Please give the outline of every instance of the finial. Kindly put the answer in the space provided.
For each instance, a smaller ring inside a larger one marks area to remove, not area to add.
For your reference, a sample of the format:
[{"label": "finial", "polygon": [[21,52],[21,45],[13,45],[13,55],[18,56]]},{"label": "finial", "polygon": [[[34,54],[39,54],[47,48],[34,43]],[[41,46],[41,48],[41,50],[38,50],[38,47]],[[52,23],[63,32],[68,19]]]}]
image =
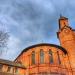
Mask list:
[{"label": "finial", "polygon": [[63,16],[62,15],[61,13],[60,15],[60,19],[69,19]]},{"label": "finial", "polygon": [[62,16],[62,14],[60,14],[60,19]]}]

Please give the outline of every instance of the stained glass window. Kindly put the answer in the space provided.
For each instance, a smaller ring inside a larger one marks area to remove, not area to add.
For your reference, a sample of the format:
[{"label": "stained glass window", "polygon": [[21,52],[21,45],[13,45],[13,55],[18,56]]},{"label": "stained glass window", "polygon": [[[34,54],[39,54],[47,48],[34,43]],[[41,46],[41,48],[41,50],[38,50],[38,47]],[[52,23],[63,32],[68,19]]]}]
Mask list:
[{"label": "stained glass window", "polygon": [[35,52],[33,50],[32,55],[32,64],[35,64]]},{"label": "stained glass window", "polygon": [[40,53],[40,62],[41,64],[44,63],[44,52],[41,48]]},{"label": "stained glass window", "polygon": [[49,62],[52,63],[53,63],[53,55],[52,50],[49,50]]}]

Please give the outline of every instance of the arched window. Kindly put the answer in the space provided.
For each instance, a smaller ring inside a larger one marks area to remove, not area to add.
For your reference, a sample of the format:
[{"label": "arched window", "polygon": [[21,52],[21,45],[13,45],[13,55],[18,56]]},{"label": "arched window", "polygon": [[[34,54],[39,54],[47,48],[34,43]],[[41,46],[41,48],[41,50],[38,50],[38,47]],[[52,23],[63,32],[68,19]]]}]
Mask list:
[{"label": "arched window", "polygon": [[35,64],[35,52],[33,50],[32,55],[32,65]]},{"label": "arched window", "polygon": [[11,70],[11,66],[8,66],[7,72],[10,72]]},{"label": "arched window", "polygon": [[44,52],[41,48],[40,53],[40,63],[43,64],[44,62]]},{"label": "arched window", "polygon": [[57,50],[58,59],[58,63],[61,64],[60,55],[59,57],[59,52]]},{"label": "arched window", "polygon": [[53,61],[53,55],[52,50],[49,50],[49,61],[52,65]]}]

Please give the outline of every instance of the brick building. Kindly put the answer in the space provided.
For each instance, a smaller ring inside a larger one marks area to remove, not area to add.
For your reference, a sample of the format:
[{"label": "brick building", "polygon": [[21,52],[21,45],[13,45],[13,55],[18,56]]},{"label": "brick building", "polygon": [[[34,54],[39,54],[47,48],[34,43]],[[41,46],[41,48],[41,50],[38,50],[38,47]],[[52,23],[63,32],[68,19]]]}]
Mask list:
[{"label": "brick building", "polygon": [[0,60],[0,74],[3,73],[7,73],[9,75],[10,72],[10,75],[75,75],[75,50],[74,52],[75,48],[75,30],[70,27],[68,23],[68,18],[61,16],[59,20],[59,29],[57,33],[57,38],[58,38],[60,42],[60,46],[53,44],[46,43],[42,43],[35,45],[29,47],[24,49],[21,53],[13,62],[11,61],[4,60]]}]

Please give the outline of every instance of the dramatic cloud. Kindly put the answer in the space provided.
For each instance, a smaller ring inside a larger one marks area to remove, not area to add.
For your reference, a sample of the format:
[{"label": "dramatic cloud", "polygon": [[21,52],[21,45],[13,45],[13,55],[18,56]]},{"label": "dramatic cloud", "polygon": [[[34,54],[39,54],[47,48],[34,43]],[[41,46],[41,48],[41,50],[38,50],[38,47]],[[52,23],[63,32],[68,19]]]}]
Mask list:
[{"label": "dramatic cloud", "polygon": [[0,0],[0,29],[8,31],[10,35],[10,38],[8,42],[8,49],[4,51],[3,56],[2,54],[1,58],[13,60],[18,56],[23,49],[33,44],[41,43],[43,42],[50,43],[59,44],[59,42],[57,38],[56,33],[58,30],[58,20],[60,16],[60,14],[61,14],[69,18],[70,19],[70,23],[72,27],[75,27],[74,25],[75,21],[74,23],[75,17],[74,15],[75,11],[75,1],[73,0],[56,0],[58,1],[54,0]]}]

